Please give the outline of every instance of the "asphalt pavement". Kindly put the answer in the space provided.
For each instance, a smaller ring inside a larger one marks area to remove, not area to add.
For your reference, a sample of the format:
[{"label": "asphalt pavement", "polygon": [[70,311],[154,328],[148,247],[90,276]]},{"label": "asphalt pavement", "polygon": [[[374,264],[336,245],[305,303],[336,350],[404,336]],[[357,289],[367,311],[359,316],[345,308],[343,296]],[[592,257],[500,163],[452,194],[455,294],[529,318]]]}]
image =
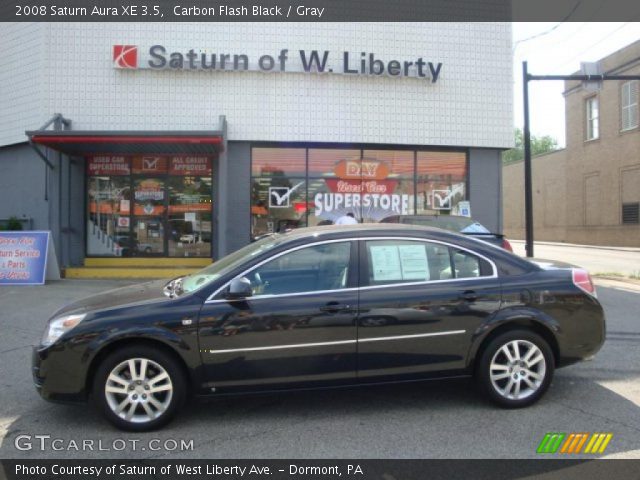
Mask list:
[{"label": "asphalt pavement", "polygon": [[[38,396],[32,383],[30,368],[31,345],[40,341],[46,317],[68,302],[131,282],[111,280],[63,280],[40,287],[0,287],[0,458],[323,458],[535,458],[537,446],[547,432],[610,432],[614,434],[604,456],[640,458],[640,288],[620,282],[604,282],[597,288],[608,318],[608,338],[603,348],[594,360],[559,370],[547,395],[534,407],[518,410],[502,410],[483,400],[467,379],[345,390],[305,392],[238,398],[220,398],[207,403],[194,402],[167,427],[159,432],[132,434],[120,432],[108,424],[90,406],[66,406],[47,403]],[[93,442],[93,450],[87,450],[88,442]]]}]

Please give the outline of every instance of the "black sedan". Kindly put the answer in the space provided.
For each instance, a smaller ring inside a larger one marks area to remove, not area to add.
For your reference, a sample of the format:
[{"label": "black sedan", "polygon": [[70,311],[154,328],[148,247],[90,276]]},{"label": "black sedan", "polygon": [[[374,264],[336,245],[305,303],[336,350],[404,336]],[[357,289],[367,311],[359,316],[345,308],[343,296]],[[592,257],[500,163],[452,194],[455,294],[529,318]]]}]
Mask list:
[{"label": "black sedan", "polygon": [[588,273],[578,268],[535,264],[479,240],[441,230],[404,225],[379,224],[301,229],[265,237],[189,276],[167,282],[153,282],[112,291],[66,306],[49,320],[42,342],[33,351],[33,376],[37,389],[46,400],[77,403],[91,398],[111,422],[122,429],[141,431],[161,427],[175,415],[188,395],[209,396],[302,388],[317,388],[419,380],[457,376],[474,376],[487,396],[503,407],[524,407],[534,403],[546,392],[555,369],[594,356],[605,340],[605,318]]}]

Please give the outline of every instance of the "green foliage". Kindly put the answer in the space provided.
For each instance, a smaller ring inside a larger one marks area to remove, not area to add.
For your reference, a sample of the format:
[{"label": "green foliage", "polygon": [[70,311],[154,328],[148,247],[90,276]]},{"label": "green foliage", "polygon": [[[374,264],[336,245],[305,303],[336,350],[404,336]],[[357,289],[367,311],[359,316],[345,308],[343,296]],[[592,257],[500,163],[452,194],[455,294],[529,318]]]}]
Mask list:
[{"label": "green foliage", "polygon": [[8,219],[8,220],[6,224],[6,230],[11,231],[20,231],[23,229],[22,224],[17,217],[13,216]]},{"label": "green foliage", "polygon": [[[557,140],[548,135],[538,137],[531,135],[531,151],[532,157],[553,151],[558,148]],[[508,164],[522,160],[524,157],[524,148],[523,133],[520,128],[515,128],[515,148],[506,151],[502,153],[502,158],[503,164]]]}]

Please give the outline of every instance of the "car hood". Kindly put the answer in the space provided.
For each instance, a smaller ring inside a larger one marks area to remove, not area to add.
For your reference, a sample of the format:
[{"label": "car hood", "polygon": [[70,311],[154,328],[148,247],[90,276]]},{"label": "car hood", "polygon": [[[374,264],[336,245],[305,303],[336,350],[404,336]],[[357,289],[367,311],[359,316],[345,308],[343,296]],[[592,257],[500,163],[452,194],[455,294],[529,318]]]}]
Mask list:
[{"label": "car hood", "polygon": [[59,310],[55,315],[82,313],[149,301],[167,299],[163,292],[163,287],[168,283],[168,279],[163,279],[154,281],[131,285],[107,291],[72,303]]}]

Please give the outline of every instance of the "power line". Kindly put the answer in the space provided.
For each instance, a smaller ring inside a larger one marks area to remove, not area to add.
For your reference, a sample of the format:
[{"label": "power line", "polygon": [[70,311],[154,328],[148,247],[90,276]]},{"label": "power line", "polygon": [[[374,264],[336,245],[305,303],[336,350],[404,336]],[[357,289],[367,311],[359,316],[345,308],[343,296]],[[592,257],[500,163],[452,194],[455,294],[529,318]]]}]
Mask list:
[{"label": "power line", "polygon": [[529,41],[549,34],[553,32],[563,24],[567,22],[571,16],[577,9],[582,1],[578,0],[573,7],[565,17],[558,23],[549,29],[543,32],[538,33],[524,39],[519,40],[515,42],[513,48],[513,53],[520,44]]},{"label": "power line", "polygon": [[566,65],[572,62],[586,53],[593,48],[609,38],[609,37],[613,35],[624,28],[632,22],[626,22],[614,30],[608,33],[603,37],[599,40],[584,49],[572,57],[568,60],[561,64],[553,67],[555,69],[560,69]]}]

